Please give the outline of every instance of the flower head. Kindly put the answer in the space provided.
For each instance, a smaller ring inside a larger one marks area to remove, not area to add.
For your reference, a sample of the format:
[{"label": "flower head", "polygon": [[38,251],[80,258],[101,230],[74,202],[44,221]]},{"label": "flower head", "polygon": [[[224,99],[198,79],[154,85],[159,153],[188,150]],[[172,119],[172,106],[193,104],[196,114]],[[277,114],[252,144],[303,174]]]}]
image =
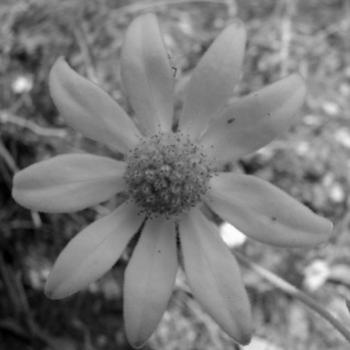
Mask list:
[{"label": "flower head", "polygon": [[331,224],[274,186],[251,176],[221,171],[222,165],[260,148],[288,130],[304,98],[305,88],[302,78],[294,74],[250,95],[231,101],[232,91],[239,78],[243,59],[246,33],[242,23],[236,20],[220,34],[205,54],[194,71],[187,87],[183,108],[176,131],[173,125],[174,79],[155,15],[145,14],[135,19],[128,29],[122,50],[121,69],[123,83],[135,114],[134,121],[100,88],[74,72],[61,57],[51,69],[49,82],[52,98],[66,122],[85,135],[125,154],[125,161],[88,154],[70,154],[58,156],[31,166],[15,174],[13,196],[18,203],[30,209],[47,212],[66,212],[80,210],[107,200],[121,192],[127,194],[126,201],[111,213],[82,230],[66,247],[59,256],[47,281],[46,294],[53,299],[63,298],[77,292],[101,276],[114,265],[133,235],[141,233],[125,273],[124,290],[124,316],[127,337],[133,346],[141,346],[152,333],[159,322],[168,304],[179,263],[177,251],[179,246],[188,283],[197,300],[221,327],[238,342],[244,344],[250,341],[252,326],[249,301],[243,286],[237,262],[220,237],[217,229],[203,213],[203,205],[207,206],[248,236],[262,242],[280,246],[294,247],[315,245],[327,239],[332,229]]}]

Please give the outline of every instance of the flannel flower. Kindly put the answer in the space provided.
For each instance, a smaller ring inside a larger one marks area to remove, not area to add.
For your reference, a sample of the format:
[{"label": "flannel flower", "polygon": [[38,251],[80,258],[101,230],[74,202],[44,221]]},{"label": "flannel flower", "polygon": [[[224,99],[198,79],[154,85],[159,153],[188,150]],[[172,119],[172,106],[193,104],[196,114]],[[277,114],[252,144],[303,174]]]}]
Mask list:
[{"label": "flannel flower", "polygon": [[111,213],[88,226],[72,239],[59,256],[49,276],[45,292],[50,298],[57,299],[72,295],[100,277],[114,265],[133,236],[140,235],[125,272],[124,291],[124,320],[128,340],[135,347],[141,346],[156,328],[166,308],[171,295],[179,262],[179,257],[192,293],[208,314],[220,325],[223,330],[241,344],[248,343],[253,332],[249,301],[242,282],[237,262],[220,237],[216,227],[204,214],[203,208],[208,207],[253,239],[276,246],[301,247],[316,245],[328,238],[332,228],[331,222],[320,217],[291,197],[272,185],[252,176],[221,171],[226,162],[235,160],[260,148],[287,131],[304,99],[305,87],[302,79],[296,73],[245,97],[231,100],[233,89],[239,78],[243,59],[246,35],[243,24],[237,20],[223,30],[204,55],[195,69],[187,86],[183,107],[176,130],[173,122],[174,86],[173,71],[169,63],[156,18],[153,14],[145,14],[135,19],[128,29],[122,49],[121,62],[122,81],[135,114],[134,121],[100,88],[73,71],[61,57],[55,62],[49,77],[50,92],[57,108],[68,124],[86,136],[105,144],[124,153],[124,161],[90,154],[65,154],[35,164],[15,174],[13,196],[18,203],[33,210],[53,213],[77,211],[107,200],[119,193],[125,193],[128,199]]}]

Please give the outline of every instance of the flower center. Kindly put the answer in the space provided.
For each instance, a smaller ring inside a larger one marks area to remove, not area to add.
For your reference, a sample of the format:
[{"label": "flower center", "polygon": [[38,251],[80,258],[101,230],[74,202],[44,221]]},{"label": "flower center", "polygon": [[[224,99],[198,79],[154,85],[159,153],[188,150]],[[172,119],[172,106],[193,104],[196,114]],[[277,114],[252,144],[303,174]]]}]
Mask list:
[{"label": "flower center", "polygon": [[127,166],[124,178],[128,186],[128,191],[131,198],[136,202],[139,207],[141,212],[149,216],[156,216],[163,215],[167,218],[175,216],[195,206],[206,192],[208,188],[208,182],[213,173],[213,168],[205,155],[198,145],[193,144],[190,139],[176,133],[169,134],[157,134],[143,141],[127,155]]}]

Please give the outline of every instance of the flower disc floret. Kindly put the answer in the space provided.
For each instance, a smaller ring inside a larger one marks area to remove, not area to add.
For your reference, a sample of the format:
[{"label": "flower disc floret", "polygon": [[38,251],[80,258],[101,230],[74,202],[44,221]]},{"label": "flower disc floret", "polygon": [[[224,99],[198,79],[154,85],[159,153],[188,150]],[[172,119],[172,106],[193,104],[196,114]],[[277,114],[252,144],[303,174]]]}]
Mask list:
[{"label": "flower disc floret", "polygon": [[208,189],[208,181],[213,173],[213,169],[204,153],[199,146],[195,144],[188,138],[177,133],[175,134],[157,134],[143,141],[128,154],[127,161],[127,166],[124,178],[128,186],[128,191],[131,198],[136,202],[139,207],[141,212],[149,216],[157,216],[161,215],[167,218],[177,215],[196,205],[201,199]]}]

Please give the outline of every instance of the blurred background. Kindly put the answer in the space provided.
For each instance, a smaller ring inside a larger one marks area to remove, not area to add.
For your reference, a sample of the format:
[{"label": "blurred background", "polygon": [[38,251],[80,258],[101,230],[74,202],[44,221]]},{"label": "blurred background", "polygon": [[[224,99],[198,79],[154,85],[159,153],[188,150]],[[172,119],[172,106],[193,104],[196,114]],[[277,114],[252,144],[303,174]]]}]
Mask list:
[{"label": "blurred background", "polygon": [[[350,315],[345,302],[350,299],[350,216],[349,212],[350,166],[350,2],[346,0],[241,0],[205,1],[19,0],[1,0],[0,9],[0,349],[98,350],[129,349],[123,330],[122,311],[122,293],[123,273],[130,251],[126,251],[113,270],[88,289],[62,301],[50,301],[43,294],[44,283],[55,259],[69,239],[98,216],[103,216],[109,211],[108,204],[72,214],[52,215],[34,213],[17,205],[11,197],[12,176],[15,172],[37,161],[81,149],[96,154],[109,154],[108,150],[70,129],[59,115],[50,98],[47,84],[48,72],[56,59],[63,55],[78,72],[101,85],[125,108],[129,110],[120,82],[119,63],[120,48],[126,27],[134,17],[145,11],[152,11],[158,15],[173,65],[177,66],[176,76],[179,107],[184,86],[200,57],[223,27],[238,16],[245,22],[248,30],[247,52],[237,96],[248,93],[298,70],[307,81],[308,93],[299,124],[282,140],[277,140],[252,156],[242,159],[235,167],[270,181],[335,223],[335,231],[330,242],[312,250],[274,248],[244,239],[229,226],[222,226],[223,236],[229,245],[309,294],[350,328]],[[247,350],[301,350],[348,349],[350,345],[327,323],[299,302],[274,287],[253,271],[243,267],[242,271],[253,308],[255,335]],[[239,349],[202,310],[187,291],[183,275],[179,275],[171,302],[160,325],[144,349],[186,350],[199,349]]]}]

